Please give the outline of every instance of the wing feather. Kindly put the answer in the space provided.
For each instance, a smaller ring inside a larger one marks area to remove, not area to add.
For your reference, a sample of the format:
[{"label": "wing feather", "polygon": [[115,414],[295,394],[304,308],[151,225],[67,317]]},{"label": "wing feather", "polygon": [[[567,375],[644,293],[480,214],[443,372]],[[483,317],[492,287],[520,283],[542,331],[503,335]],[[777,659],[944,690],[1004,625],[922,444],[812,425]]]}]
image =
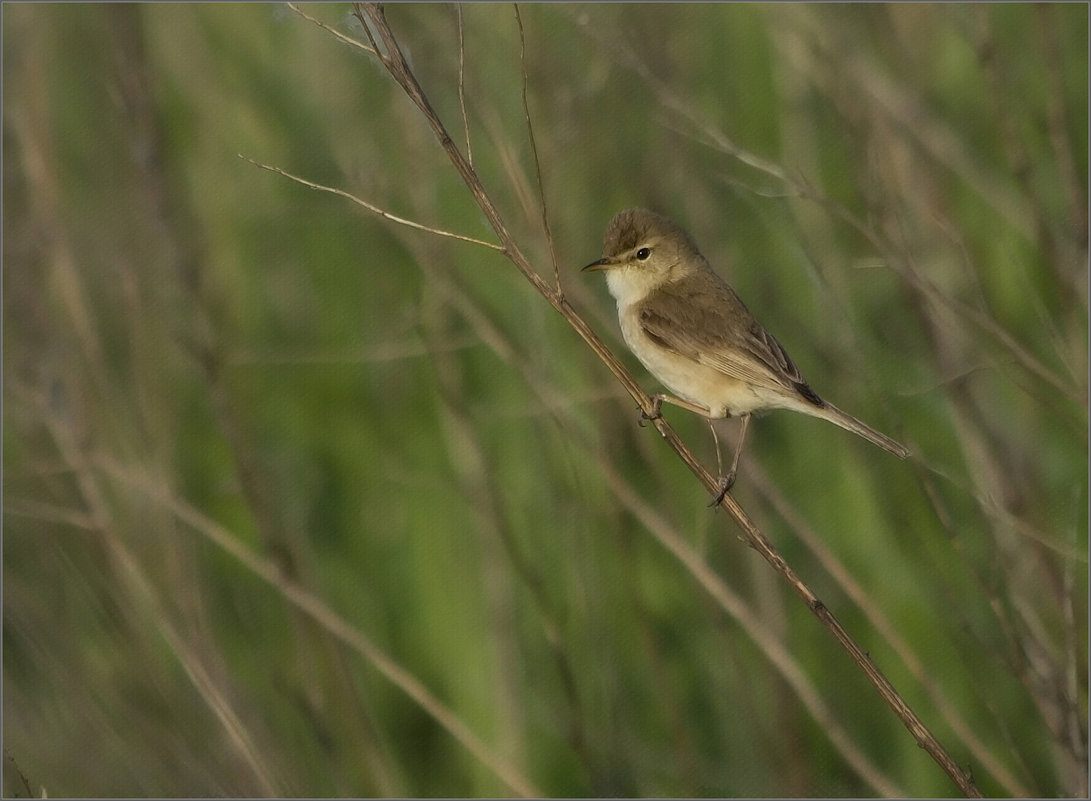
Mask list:
[{"label": "wing feather", "polygon": [[[753,316],[731,288],[709,268],[708,273],[684,278],[658,288],[640,310],[640,323],[645,333],[662,345],[685,357],[714,368],[728,376],[770,390],[786,389],[795,392],[817,406],[825,405],[809,386],[784,348]],[[715,277],[715,282],[706,281],[706,274]]]}]

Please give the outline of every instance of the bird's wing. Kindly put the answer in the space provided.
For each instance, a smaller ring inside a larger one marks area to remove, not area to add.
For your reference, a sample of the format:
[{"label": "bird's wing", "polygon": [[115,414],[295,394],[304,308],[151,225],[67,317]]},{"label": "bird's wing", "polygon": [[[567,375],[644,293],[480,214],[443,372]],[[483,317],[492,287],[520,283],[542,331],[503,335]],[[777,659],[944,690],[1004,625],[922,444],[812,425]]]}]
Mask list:
[{"label": "bird's wing", "polygon": [[712,283],[683,280],[658,288],[641,309],[640,320],[644,332],[662,345],[688,358],[716,369],[733,378],[770,390],[785,389],[799,393],[803,398],[819,406],[824,404],[810,387],[784,348],[753,316],[730,287],[720,279]]}]

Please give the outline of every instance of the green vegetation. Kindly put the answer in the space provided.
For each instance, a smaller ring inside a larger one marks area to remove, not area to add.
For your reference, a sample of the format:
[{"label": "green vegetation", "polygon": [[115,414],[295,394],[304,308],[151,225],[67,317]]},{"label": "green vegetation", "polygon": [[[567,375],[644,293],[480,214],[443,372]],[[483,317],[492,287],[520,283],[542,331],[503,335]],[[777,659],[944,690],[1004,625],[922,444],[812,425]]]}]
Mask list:
[{"label": "green vegetation", "polygon": [[[256,166],[239,155],[352,194],[404,219],[493,243],[497,240],[423,118],[374,58],[283,5],[3,5],[3,692],[4,796],[504,796],[520,792],[559,796],[948,796],[956,791],[803,603],[755,553],[637,409],[601,361],[498,251],[405,226]],[[601,276],[581,275],[616,210],[647,205],[677,220],[790,353],[819,394],[913,449],[906,463],[827,423],[784,412],[754,421],[733,495],[987,795],[1079,796],[1088,793],[1088,8],[1086,4],[606,4],[521,6],[527,92],[559,280],[567,298],[651,392],[658,388],[624,348]],[[434,108],[472,163],[521,248],[551,285],[555,281],[523,106],[520,28],[512,6],[389,5],[386,15]],[[670,407],[666,418],[713,471],[716,463],[706,422]],[[301,10],[360,43],[368,40],[348,5],[305,5]]]}]

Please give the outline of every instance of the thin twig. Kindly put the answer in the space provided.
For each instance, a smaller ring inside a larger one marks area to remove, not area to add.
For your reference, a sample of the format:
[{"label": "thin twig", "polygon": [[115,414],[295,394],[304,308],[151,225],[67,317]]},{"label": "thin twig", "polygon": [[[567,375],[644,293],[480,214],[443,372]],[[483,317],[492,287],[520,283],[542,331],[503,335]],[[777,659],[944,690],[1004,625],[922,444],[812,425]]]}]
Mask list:
[{"label": "thin twig", "polygon": [[241,158],[262,169],[279,174],[314,190],[326,192],[343,197],[390,221],[437,235],[483,246],[494,250],[503,251],[502,247],[495,244],[463,235],[442,230],[396,216],[343,190],[315,183],[286,171],[281,168],[261,163],[241,154],[237,154]]},{"label": "thin twig", "polygon": [[520,37],[520,57],[522,84],[521,91],[522,103],[535,170],[540,203],[542,223],[549,250],[551,260],[554,270],[555,282],[558,293],[563,293],[561,285],[559,268],[549,222],[549,217],[540,161],[530,114],[528,98],[528,75],[526,59],[526,46],[523,22],[518,4],[513,4]]},{"label": "thin twig", "polygon": [[467,160],[472,167],[473,162],[472,149],[468,118],[465,101],[465,48],[463,12],[462,3],[456,4],[459,44],[459,67],[458,90],[460,110],[463,122]]},{"label": "thin twig", "polygon": [[303,11],[294,3],[289,2],[287,5],[295,13],[326,31],[338,39],[352,46],[374,55],[376,54],[372,48],[352,38],[345,35],[336,29],[325,23],[309,15]]}]

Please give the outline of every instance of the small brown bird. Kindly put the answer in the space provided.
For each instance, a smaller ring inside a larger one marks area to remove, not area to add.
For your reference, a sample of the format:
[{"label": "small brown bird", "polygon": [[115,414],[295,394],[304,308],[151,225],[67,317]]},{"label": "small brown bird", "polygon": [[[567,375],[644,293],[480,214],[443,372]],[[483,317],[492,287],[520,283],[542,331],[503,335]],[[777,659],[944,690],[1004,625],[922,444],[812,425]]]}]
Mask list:
[{"label": "small brown bird", "polygon": [[605,271],[609,290],[617,301],[620,325],[626,343],[647,369],[678,396],[654,394],[656,413],[664,400],[710,418],[743,417],[743,427],[731,470],[722,479],[717,504],[732,485],[751,413],[783,408],[822,418],[857,434],[903,459],[910,453],[904,446],[822,399],[811,388],[779,342],[753,316],[729,285],[713,270],[686,232],[664,216],[638,207],[616,214],[606,230],[602,258],[582,268],[586,271]]}]

